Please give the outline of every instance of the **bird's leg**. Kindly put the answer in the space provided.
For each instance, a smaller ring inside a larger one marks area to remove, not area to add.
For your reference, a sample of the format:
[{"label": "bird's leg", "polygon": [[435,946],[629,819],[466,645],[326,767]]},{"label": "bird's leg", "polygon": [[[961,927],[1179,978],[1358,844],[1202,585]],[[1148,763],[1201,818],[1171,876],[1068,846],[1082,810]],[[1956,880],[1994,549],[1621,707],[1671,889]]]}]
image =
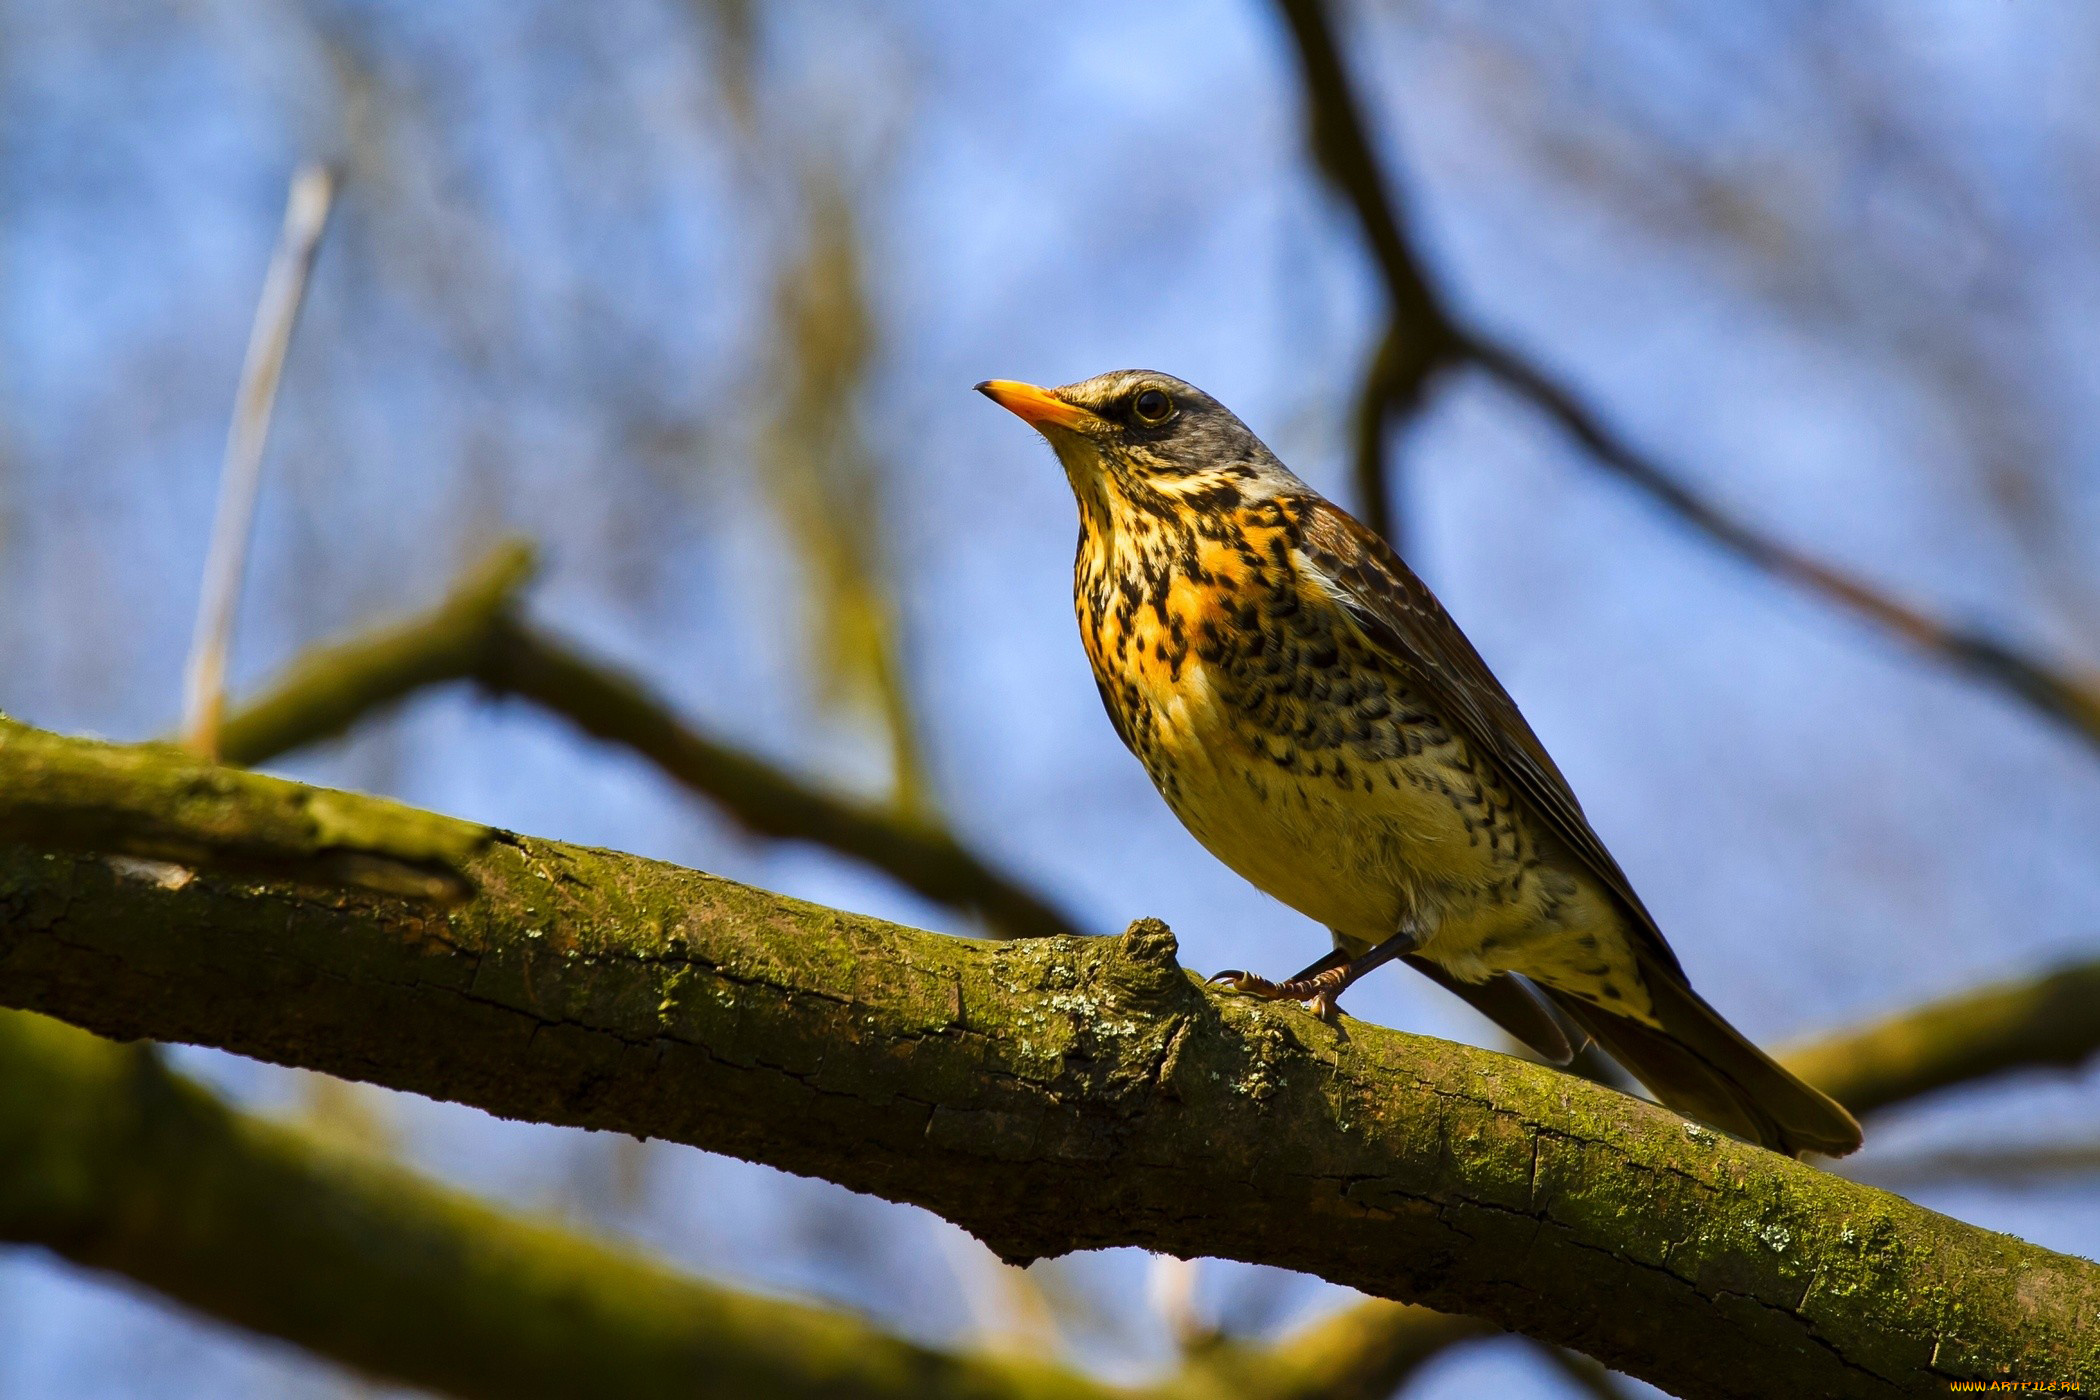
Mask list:
[{"label": "bird's leg", "polygon": [[1320,1019],[1332,1022],[1338,1012],[1338,997],[1355,981],[1384,964],[1414,951],[1421,941],[1413,928],[1404,928],[1352,960],[1339,948],[1281,984],[1240,971],[1221,972],[1210,980],[1268,1000],[1303,1000]]}]

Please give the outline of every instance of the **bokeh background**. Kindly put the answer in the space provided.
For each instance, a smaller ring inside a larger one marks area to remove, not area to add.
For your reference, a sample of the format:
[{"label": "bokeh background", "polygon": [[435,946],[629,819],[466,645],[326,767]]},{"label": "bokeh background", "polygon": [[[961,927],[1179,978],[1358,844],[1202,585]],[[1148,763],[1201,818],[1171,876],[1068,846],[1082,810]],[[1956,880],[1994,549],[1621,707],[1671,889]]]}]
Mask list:
[{"label": "bokeh background", "polygon": [[[987,375],[1060,383],[1123,365],[1162,368],[1215,392],[1313,483],[1348,502],[1352,399],[1386,313],[1355,224],[1308,158],[1299,74],[1280,18],[1253,0],[1066,4],[235,0],[3,0],[0,31],[0,710],[52,728],[139,739],[173,728],[240,357],[294,167],[326,158],[344,179],[285,375],[234,658],[236,694],[341,628],[428,604],[493,541],[522,532],[546,551],[534,618],[646,679],[711,730],[837,785],[934,813],[1105,932],[1147,913],[1174,925],[1188,965],[1290,971],[1325,947],[1324,934],[1216,866],[1176,825],[1102,717],[1070,619],[1073,505],[1047,447],[968,388]],[[1344,42],[1434,279],[1457,309],[1574,383],[1614,430],[1777,536],[2075,669],[2100,658],[2100,10],[2080,3],[1641,3],[1592,7],[1369,0],[1342,10]],[[1708,995],[1753,1035],[1775,1042],[2100,948],[2100,754],[2017,704],[1725,555],[1596,466],[1522,399],[1462,371],[1390,436],[1399,540],[1518,698]],[[1173,1357],[1141,1253],[1079,1255],[1016,1276],[927,1214],[689,1149],[535,1126],[213,1054],[178,1060],[245,1102],[749,1287],[841,1302],[921,1339],[1041,1348],[1135,1379]],[[615,846],[929,927],[977,931],[840,858],[752,839],[641,764],[528,709],[453,689],[278,767],[542,835]],[[0,1395],[341,1396],[367,1384],[29,1251],[0,1253]],[[1938,1209],[2069,1252],[2100,1253],[2100,1080],[2039,1074],[1948,1094],[1883,1119],[1857,1164]],[[1202,1315],[1237,1333],[1270,1334],[1348,1296],[1279,1272],[1209,1262],[1195,1277]],[[1563,1394],[1568,1381],[1513,1341],[1457,1350],[1412,1384],[1410,1396]],[[1381,974],[1352,997],[1364,1018],[1495,1045],[1493,1029],[1420,979]],[[2095,1149],[2038,1174],[2014,1160],[2025,1145]],[[1948,1149],[2001,1150],[1999,1170],[1948,1167]]]}]

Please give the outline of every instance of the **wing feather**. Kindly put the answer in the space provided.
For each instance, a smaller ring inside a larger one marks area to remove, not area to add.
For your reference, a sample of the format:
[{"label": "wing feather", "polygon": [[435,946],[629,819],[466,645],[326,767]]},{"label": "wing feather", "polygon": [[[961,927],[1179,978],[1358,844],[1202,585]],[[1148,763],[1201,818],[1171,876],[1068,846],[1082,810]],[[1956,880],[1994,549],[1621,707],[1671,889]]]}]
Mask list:
[{"label": "wing feather", "polygon": [[1384,541],[1331,503],[1310,497],[1302,517],[1301,557],[1310,574],[1345,608],[1367,640],[1389,660],[1437,713],[1455,725],[1478,754],[1484,756],[1585,867],[1621,900],[1664,963],[1681,977],[1681,967],[1625,874],[1590,825],[1572,789],[1499,681],[1432,593]]}]

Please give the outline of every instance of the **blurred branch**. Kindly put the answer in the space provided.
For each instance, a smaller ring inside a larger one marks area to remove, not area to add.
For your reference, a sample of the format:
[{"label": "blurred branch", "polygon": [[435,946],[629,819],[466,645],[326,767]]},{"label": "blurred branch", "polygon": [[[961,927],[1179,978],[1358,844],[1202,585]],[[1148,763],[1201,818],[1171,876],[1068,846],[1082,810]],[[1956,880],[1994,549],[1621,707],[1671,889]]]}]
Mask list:
[{"label": "blurred branch", "polygon": [[1461,354],[1464,342],[1424,274],[1406,234],[1397,189],[1385,178],[1367,127],[1351,99],[1347,72],[1321,0],[1279,0],[1279,8],[1291,31],[1307,96],[1307,115],[1313,152],[1323,171],[1355,211],[1387,294],[1388,324],[1366,368],[1356,408],[1354,477],[1357,501],[1364,523],[1392,542],[1397,522],[1386,466],[1385,430],[1392,421],[1410,416],[1420,404],[1433,374]]},{"label": "blurred branch", "polygon": [[2035,978],[2007,982],[1957,994],[1862,1027],[1795,1044],[1779,1054],[1790,1069],[1833,1096],[1858,1116],[1950,1086],[2029,1066],[2078,1066],[2100,1051],[2100,960],[2069,965]]},{"label": "blurred branch", "polygon": [[427,686],[459,680],[532,701],[595,737],[628,747],[759,835],[816,843],[878,868],[930,900],[981,915],[1004,935],[1033,936],[1079,932],[1077,925],[1047,900],[969,849],[947,830],[816,786],[784,769],[700,732],[636,682],[548,637],[519,615],[519,595],[534,569],[529,547],[512,542],[469,571],[436,609],[309,652],[262,695],[227,717],[222,744],[227,761],[249,765],[342,733],[362,717]]},{"label": "blurred branch", "polygon": [[768,762],[696,732],[634,682],[584,658],[516,619],[502,618],[475,679],[494,691],[528,698],[594,736],[631,747],[686,787],[711,799],[747,828],[765,836],[814,842],[874,866],[931,900],[980,914],[1007,936],[1032,937],[1079,932],[1075,924],[1043,898],[993,867],[943,828],[922,824],[902,814],[821,789]]},{"label": "blurred branch", "polygon": [[[1339,54],[1326,0],[1277,0],[1300,61],[1313,148],[1322,168],[1353,209],[1387,288],[1394,325],[1366,377],[1358,413],[1359,490],[1377,466],[1366,466],[1366,443],[1383,443],[1366,425],[1417,404],[1426,379],[1441,365],[1458,362],[1474,364],[1539,409],[1588,450],[1592,459],[1641,491],[1708,540],[1767,573],[1809,591],[1912,644],[1930,657],[2020,698],[2037,711],[2100,746],[2100,682],[2050,666],[1981,631],[1956,626],[1770,536],[1701,494],[1656,460],[1622,441],[1563,381],[1524,354],[1467,324],[1454,313],[1426,274],[1407,233],[1398,184],[1383,170],[1371,141],[1364,112]],[[1411,358],[1390,374],[1393,390],[1378,388],[1390,377],[1376,367],[1394,342],[1413,348]],[[1367,497],[1367,524],[1389,516],[1378,495]]]},{"label": "blurred branch", "polygon": [[2072,729],[2089,743],[2100,745],[2100,686],[2023,655],[1995,637],[1935,617],[1843,571],[1776,540],[1702,496],[1655,461],[1622,442],[1543,369],[1507,347],[1476,338],[1468,351],[1475,361],[1557,421],[1563,429],[1589,449],[1593,459],[1650,496],[1711,541],[1770,574],[1820,596],[1913,644],[1925,654],[2026,701],[2034,710]]},{"label": "blurred branch", "polygon": [[[683,1141],[927,1207],[969,1229],[1010,1260],[1119,1244],[1267,1263],[1513,1327],[1688,1395],[1877,1395],[2020,1371],[2100,1385],[2100,1360],[2082,1339],[2100,1301],[2100,1267],[1955,1221],[1785,1158],[1690,1127],[1678,1116],[1539,1065],[1351,1021],[1345,1037],[1305,1012],[1213,993],[1180,967],[1165,927],[1143,921],[1122,937],[990,944],[919,932],[634,857],[504,833],[467,862],[473,899],[449,910],[200,875],[175,888],[90,857],[0,849],[0,1000],[110,1034],[187,1041],[470,1103],[502,1115]],[[12,727],[0,749],[0,792],[45,768],[72,773],[64,799],[79,811],[121,807],[142,776],[166,793],[212,790],[230,827],[276,812],[285,784],[157,748],[120,748]],[[347,799],[307,788],[309,805]]]},{"label": "blurred branch", "polygon": [[334,197],[334,176],[325,165],[308,164],[293,176],[279,241],[268,269],[244,360],[222,470],[217,512],[206,562],[194,639],[186,674],[182,733],[185,744],[208,758],[216,754],[227,663],[244,577],[253,519],[259,495],[263,454],[282,371]]},{"label": "blurred branch", "polygon": [[1387,451],[1388,433],[1393,423],[1407,421],[1420,405],[1441,353],[1395,321],[1390,325],[1366,369],[1355,410],[1353,483],[1364,522],[1399,550],[1404,544]]},{"label": "blurred branch", "polygon": [[1104,1387],[990,1358],[941,1354],[829,1309],[755,1297],[680,1275],[658,1263],[563,1230],[498,1211],[419,1176],[232,1109],[197,1084],[168,1070],[149,1047],[115,1045],[39,1016],[0,1012],[0,1238],[45,1246],[79,1264],[129,1277],[201,1313],[296,1344],[381,1379],[468,1397],[824,1397],[864,1400],[1011,1400],[1031,1396],[1106,1400]]},{"label": "blurred branch", "polygon": [[2055,1180],[2089,1179],[2100,1172],[2100,1142],[2006,1144],[1983,1148],[1951,1148],[1876,1158],[1848,1165],[1847,1176],[1891,1190],[1955,1184],[1980,1184],[1998,1187],[2029,1187]]},{"label": "blurred branch", "polygon": [[1222,1339],[1185,1357],[1184,1371],[1221,1398],[1261,1397],[1265,1400],[1388,1400],[1422,1365],[1456,1345],[1508,1335],[1488,1322],[1421,1307],[1373,1299],[1344,1308],[1267,1347],[1258,1347]]},{"label": "blurred branch", "polygon": [[628,1249],[493,1207],[412,1172],[231,1107],[142,1045],[120,1046],[40,1016],[0,1011],[0,1240],[43,1246],[79,1265],[129,1278],[214,1319],[289,1342],[375,1378],[463,1397],[546,1400],[562,1397],[841,1397],[845,1400],[1223,1400],[1384,1400],[1434,1339],[1501,1335],[1487,1325],[1393,1304],[1360,1304],[1275,1343],[1208,1357],[1141,1389],[1111,1387],[1071,1370],[992,1355],[927,1349],[835,1310],[756,1296],[689,1277]]},{"label": "blurred branch", "polygon": [[893,805],[906,816],[929,820],[933,806],[902,656],[903,638],[884,541],[880,464],[867,444],[858,404],[875,344],[873,317],[865,291],[857,221],[847,191],[833,165],[804,156],[800,186],[805,247],[779,269],[774,290],[778,399],[763,438],[767,468],[763,480],[810,577],[817,624],[810,629],[814,666],[827,699],[863,710],[877,722],[890,760]]},{"label": "blurred branch", "polygon": [[533,548],[522,541],[509,541],[464,573],[436,608],[305,652],[281,673],[265,691],[225,716],[220,735],[220,755],[226,763],[252,767],[285,753],[342,734],[371,713],[391,705],[426,687],[473,677],[499,620],[509,615],[538,567]]}]

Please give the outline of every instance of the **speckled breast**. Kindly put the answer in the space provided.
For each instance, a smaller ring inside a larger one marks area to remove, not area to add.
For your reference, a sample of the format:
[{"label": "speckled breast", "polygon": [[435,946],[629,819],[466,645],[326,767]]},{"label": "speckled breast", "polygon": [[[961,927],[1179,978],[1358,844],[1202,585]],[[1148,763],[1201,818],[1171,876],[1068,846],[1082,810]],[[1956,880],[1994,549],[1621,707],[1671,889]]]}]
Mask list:
[{"label": "speckled breast", "polygon": [[1515,858],[1518,841],[1507,792],[1478,776],[1462,742],[1417,703],[1333,604],[1307,586],[1293,565],[1287,536],[1271,513],[1242,514],[1177,529],[1166,523],[1083,537],[1075,592],[1082,634],[1108,713],[1175,813],[1206,848],[1258,888],[1354,940],[1377,940],[1394,931],[1417,905],[1447,888],[1479,887]]}]

